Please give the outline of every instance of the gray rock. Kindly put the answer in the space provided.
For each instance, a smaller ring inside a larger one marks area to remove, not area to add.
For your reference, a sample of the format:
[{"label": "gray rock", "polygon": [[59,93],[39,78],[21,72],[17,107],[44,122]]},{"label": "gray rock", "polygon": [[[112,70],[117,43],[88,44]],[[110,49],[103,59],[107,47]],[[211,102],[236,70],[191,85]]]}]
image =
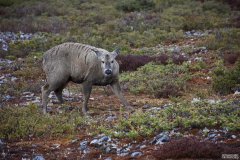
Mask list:
[{"label": "gray rock", "polygon": [[137,144],[136,149],[142,149],[146,148],[146,145],[145,144],[141,145],[142,144],[138,145]]},{"label": "gray rock", "polygon": [[96,146],[94,147],[99,147],[103,145],[104,144],[105,144],[110,141],[111,141],[111,138],[107,136],[103,136],[97,139],[98,138],[96,138],[91,141],[90,144]]},{"label": "gray rock", "polygon": [[2,140],[1,138],[0,140],[0,146],[1,148],[4,144],[5,146],[5,144]]},{"label": "gray rock", "polygon": [[138,157],[143,155],[143,153],[138,151],[134,152],[132,152],[131,155],[131,157]]},{"label": "gray rock", "polygon": [[106,146],[104,148],[104,152],[108,154],[110,153],[114,154],[117,153],[117,146],[114,144],[106,144]]},{"label": "gray rock", "polygon": [[170,136],[169,138],[168,132],[163,132],[161,133],[155,137],[153,141],[151,143],[156,145],[161,144],[163,144],[170,141]]},{"label": "gray rock", "polygon": [[9,101],[15,98],[15,97],[8,95],[4,96],[3,97],[3,101]]},{"label": "gray rock", "polygon": [[84,141],[80,142],[80,145],[79,150],[83,151],[87,149],[88,149],[88,141]]},{"label": "gray rock", "polygon": [[111,141],[111,138],[107,136],[103,136],[103,137],[99,139],[99,141],[104,142]]},{"label": "gray rock", "polygon": [[112,158],[110,157],[107,158],[103,160],[112,160]]},{"label": "gray rock", "polygon": [[230,136],[234,139],[236,139],[238,137],[235,135]]},{"label": "gray rock", "polygon": [[120,156],[125,156],[129,155],[130,148],[133,147],[129,144],[127,145],[123,146],[125,147],[119,148],[117,150],[117,155]]},{"label": "gray rock", "polygon": [[45,160],[45,159],[42,155],[38,155],[34,157],[33,160]]},{"label": "gray rock", "polygon": [[99,140],[98,139],[94,139],[89,143],[96,146],[97,144],[98,146]]},{"label": "gray rock", "polygon": [[70,142],[73,143],[74,143],[78,141],[78,139],[74,139]]},{"label": "gray rock", "polygon": [[56,149],[60,147],[60,144],[53,144],[52,147],[52,149]]},{"label": "gray rock", "polygon": [[173,53],[177,54],[180,53],[181,50],[179,46],[175,46],[173,50]]},{"label": "gray rock", "polygon": [[7,43],[3,43],[2,46],[2,50],[4,51],[8,51],[9,46],[8,45]]},{"label": "gray rock", "polygon": [[217,139],[217,134],[213,133],[209,133],[208,135],[208,139],[212,141],[216,141]]},{"label": "gray rock", "polygon": [[106,120],[107,121],[109,122],[112,121],[116,120],[118,118],[114,115],[111,115],[107,117]]},{"label": "gray rock", "polygon": [[147,104],[146,103],[143,107],[143,109],[147,109],[153,107],[151,105]]},{"label": "gray rock", "polygon": [[204,135],[205,134],[209,133],[210,130],[205,127],[203,130]]}]

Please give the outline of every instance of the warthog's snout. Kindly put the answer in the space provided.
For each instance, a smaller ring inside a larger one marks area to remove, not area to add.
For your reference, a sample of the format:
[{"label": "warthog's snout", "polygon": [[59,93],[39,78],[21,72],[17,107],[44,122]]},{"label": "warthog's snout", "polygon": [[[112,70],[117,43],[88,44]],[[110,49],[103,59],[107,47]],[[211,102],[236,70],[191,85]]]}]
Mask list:
[{"label": "warthog's snout", "polygon": [[112,70],[110,69],[106,69],[105,72],[106,75],[111,75],[112,74]]}]

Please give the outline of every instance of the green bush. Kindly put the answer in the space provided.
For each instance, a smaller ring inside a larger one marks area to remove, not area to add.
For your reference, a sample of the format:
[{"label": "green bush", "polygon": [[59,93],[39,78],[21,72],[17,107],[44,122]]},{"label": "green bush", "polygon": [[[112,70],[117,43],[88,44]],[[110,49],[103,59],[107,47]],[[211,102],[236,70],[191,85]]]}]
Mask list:
[{"label": "green bush", "polygon": [[14,4],[14,1],[12,0],[1,0],[0,2],[0,6],[1,6],[5,7],[10,6]]},{"label": "green bush", "polygon": [[238,53],[240,49],[240,38],[239,40],[240,33],[240,29],[238,28],[226,28],[218,30],[217,31],[216,29],[214,33],[205,38],[205,40],[199,45],[206,46],[207,46],[208,49],[212,50],[216,50],[221,54],[225,52],[232,53]]},{"label": "green bush", "polygon": [[212,88],[218,93],[224,95],[235,92],[234,91],[234,90],[239,89],[240,85],[240,63],[239,61],[237,65],[235,68],[231,69],[227,69],[222,65],[216,66],[218,67],[214,70],[213,77],[213,81]]},{"label": "green bush", "polygon": [[119,1],[116,6],[117,9],[122,10],[128,12],[137,11],[144,10],[153,9],[155,6],[155,4],[153,0],[122,0],[124,1]]},{"label": "green bush", "polygon": [[225,128],[236,131],[240,129],[239,106],[234,104],[232,101],[215,103],[214,104],[210,103],[206,100],[199,101],[201,102],[194,103],[183,101],[170,105],[164,109],[152,111],[145,111],[139,110],[134,113],[127,118],[120,117],[116,123],[112,124],[103,124],[98,128],[100,132],[104,132],[106,134],[118,137],[126,137],[130,138],[135,139],[139,137],[143,137],[150,136],[159,131],[170,130],[180,126],[182,130],[186,129],[212,127]]},{"label": "green bush", "polygon": [[181,91],[182,91],[186,89],[186,82],[190,77],[188,70],[188,65],[185,63],[182,65],[169,64],[164,66],[165,65],[158,65],[151,63],[149,63],[140,68],[135,72],[127,72],[122,74],[120,80],[124,83],[126,83],[129,87],[130,92],[137,94],[138,93],[144,93],[151,94],[158,98],[161,97],[175,97],[181,95]]},{"label": "green bush", "polygon": [[9,139],[16,138],[41,137],[47,136],[54,137],[59,136],[57,137],[62,137],[72,135],[76,133],[78,127],[86,124],[86,119],[80,116],[78,112],[74,112],[58,114],[54,115],[43,115],[39,110],[36,105],[30,105],[26,107],[6,107],[0,109],[0,138],[5,138]]}]

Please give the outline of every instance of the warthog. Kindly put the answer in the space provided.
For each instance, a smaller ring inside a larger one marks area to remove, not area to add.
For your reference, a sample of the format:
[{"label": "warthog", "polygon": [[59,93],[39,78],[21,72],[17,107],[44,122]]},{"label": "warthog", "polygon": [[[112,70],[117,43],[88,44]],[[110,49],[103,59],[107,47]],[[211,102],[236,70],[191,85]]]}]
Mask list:
[{"label": "warthog", "polygon": [[63,103],[62,92],[64,88],[70,80],[71,81],[77,83],[82,84],[83,100],[83,104],[82,111],[85,115],[87,113],[88,109],[87,105],[93,85],[103,86],[110,85],[113,91],[120,100],[127,108],[131,108],[126,100],[123,96],[120,86],[118,77],[119,71],[119,65],[115,59],[115,58],[119,53],[119,48],[112,52],[109,52],[103,49],[91,46],[78,43],[64,43],[54,47],[49,50],[44,54],[43,59],[43,69],[46,74],[47,83],[41,88],[42,92],[42,101],[43,113],[46,114],[47,110],[48,97],[51,91],[54,91],[60,103]]}]

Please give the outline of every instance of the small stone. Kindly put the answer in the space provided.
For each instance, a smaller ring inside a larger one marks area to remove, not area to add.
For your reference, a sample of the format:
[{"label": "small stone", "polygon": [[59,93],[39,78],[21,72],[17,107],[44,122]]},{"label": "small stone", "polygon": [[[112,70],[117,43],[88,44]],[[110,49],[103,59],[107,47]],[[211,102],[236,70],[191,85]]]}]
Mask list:
[{"label": "small stone", "polygon": [[209,132],[210,130],[205,127],[203,130],[204,135],[205,134]]},{"label": "small stone", "polygon": [[60,144],[54,144],[51,146],[55,149],[60,147]]},{"label": "small stone", "polygon": [[111,122],[109,121],[113,121],[118,118],[114,115],[110,115],[110,116],[106,118],[106,121]]},{"label": "small stone", "polygon": [[45,160],[43,156],[39,155],[38,155],[34,157],[33,160]]},{"label": "small stone", "polygon": [[0,138],[0,147],[4,145],[5,144]]},{"label": "small stone", "polygon": [[0,80],[0,85],[5,83],[4,82],[3,80]]},{"label": "small stone", "polygon": [[117,154],[119,156],[124,157],[122,156],[126,156],[130,153],[126,152],[121,153]]},{"label": "small stone", "polygon": [[201,99],[199,98],[193,98],[191,102],[192,103],[197,103],[201,101]]},{"label": "small stone", "polygon": [[173,50],[173,53],[177,54],[180,53],[181,49],[179,48],[181,47],[175,46]]},{"label": "small stone", "polygon": [[7,96],[3,96],[3,101],[9,101],[15,98],[9,95],[5,95]]},{"label": "small stone", "polygon": [[88,141],[82,141],[81,143],[80,141],[80,145],[79,149],[82,151],[86,150],[88,146],[87,147]]},{"label": "small stone", "polygon": [[112,160],[112,158],[110,157],[107,158],[103,160]]},{"label": "small stone", "polygon": [[133,152],[131,155],[131,157],[138,157],[143,155],[143,153],[141,152]]},{"label": "small stone", "polygon": [[201,57],[196,57],[195,56],[194,61],[198,61],[199,62],[203,61],[203,58]]},{"label": "small stone", "polygon": [[110,153],[114,154],[117,153],[117,147],[114,145],[107,145],[105,149],[104,148],[105,152],[105,153],[109,154]]},{"label": "small stone", "polygon": [[100,142],[99,141],[98,139],[93,139],[90,143],[90,144],[95,145],[96,145]]},{"label": "small stone", "polygon": [[8,44],[4,43],[2,45],[2,50],[7,51],[8,51],[8,47],[9,48]]},{"label": "small stone", "polygon": [[146,103],[143,107],[143,109],[146,109],[151,108],[151,105],[147,104]]},{"label": "small stone", "polygon": [[11,81],[14,82],[19,79],[15,77],[11,77]]},{"label": "small stone", "polygon": [[78,141],[78,139],[74,139],[70,142],[73,143],[74,143]]},{"label": "small stone", "polygon": [[138,148],[143,149],[147,147],[148,146],[144,145],[142,145]]},{"label": "small stone", "polygon": [[66,89],[64,89],[62,94],[64,95],[62,96],[69,97],[73,95],[73,93]]},{"label": "small stone", "polygon": [[213,99],[209,99],[206,101],[210,104],[215,104],[219,101],[217,101]]},{"label": "small stone", "polygon": [[234,95],[240,95],[240,93],[237,89],[234,93]]},{"label": "small stone", "polygon": [[208,134],[208,139],[211,140],[216,141],[217,139],[217,134],[213,133],[209,133],[211,134]]},{"label": "small stone", "polygon": [[234,139],[236,139],[238,137],[235,135],[230,136]]},{"label": "small stone", "polygon": [[124,147],[119,149],[118,147],[117,151],[117,155],[120,156],[127,156],[129,153],[131,146],[132,145],[128,145],[124,146]]},{"label": "small stone", "polygon": [[107,136],[104,136],[98,140],[101,142],[104,142],[111,141],[111,138]]},{"label": "small stone", "polygon": [[153,141],[151,143],[156,145],[161,144],[163,144],[170,141],[170,137],[168,136],[167,132],[162,132],[164,133],[161,133],[155,137]]}]

